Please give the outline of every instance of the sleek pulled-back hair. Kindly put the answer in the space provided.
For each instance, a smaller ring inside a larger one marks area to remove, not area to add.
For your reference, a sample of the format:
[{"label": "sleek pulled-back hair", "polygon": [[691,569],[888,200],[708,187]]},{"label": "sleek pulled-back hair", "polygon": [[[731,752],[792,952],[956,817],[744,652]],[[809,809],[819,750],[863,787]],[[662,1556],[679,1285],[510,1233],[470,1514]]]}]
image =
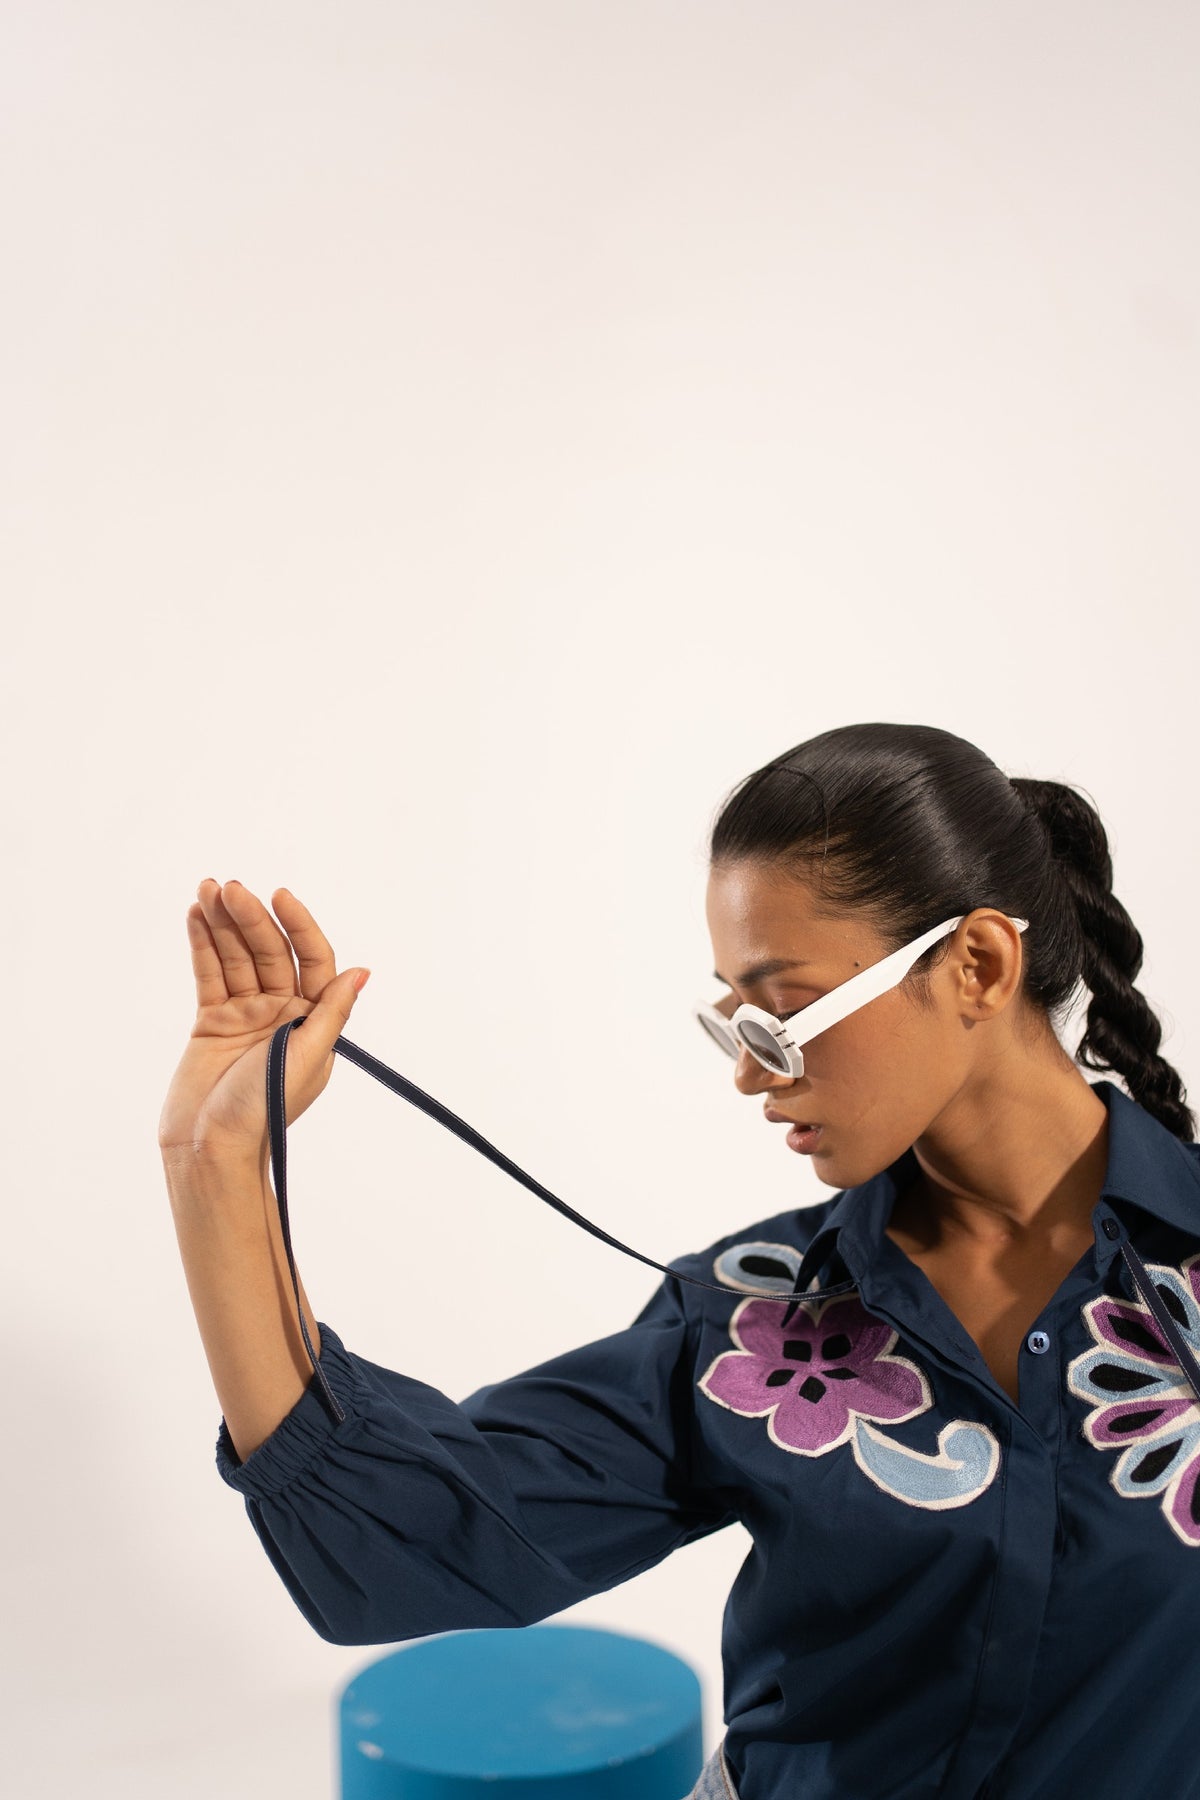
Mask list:
[{"label": "sleek pulled-back hair", "polygon": [[[746,778],[723,803],[710,834],[709,865],[718,872],[744,860],[807,882],[823,915],[860,912],[890,949],[899,947],[943,920],[987,905],[1030,922],[1022,937],[1024,995],[1057,1038],[1081,982],[1090,994],[1086,1028],[1075,1054],[1079,1065],[1118,1072],[1135,1100],[1184,1142],[1194,1140],[1195,1124],[1179,1074],[1158,1054],[1162,1025],[1134,983],[1143,963],[1143,940],[1112,888],[1112,864],[1106,832],[1095,807],[1072,787],[1056,781],[1009,777],[976,745],[941,728],[912,724],[864,723],[830,729],[782,753]],[[918,1005],[930,1005],[929,974],[949,952],[944,938],[921,955],[902,985]]]}]

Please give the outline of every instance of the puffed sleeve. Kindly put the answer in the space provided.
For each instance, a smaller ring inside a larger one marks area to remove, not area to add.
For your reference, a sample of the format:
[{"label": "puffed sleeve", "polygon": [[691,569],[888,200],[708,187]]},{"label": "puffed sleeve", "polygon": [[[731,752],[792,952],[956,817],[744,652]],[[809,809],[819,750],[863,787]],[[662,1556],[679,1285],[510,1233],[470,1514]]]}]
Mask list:
[{"label": "puffed sleeve", "polygon": [[335,1421],[315,1374],[301,1398],[269,1437],[241,1463],[222,1417],[215,1456],[222,1479],[244,1496],[246,1511],[265,1552],[306,1620],[322,1639],[345,1646],[388,1643],[455,1629],[526,1626],[622,1582],[733,1519],[726,1503],[696,1487],[691,1472],[694,1354],[678,1280],[667,1275],[631,1326],[454,1401],[432,1386],[348,1352],[334,1330],[319,1320],[322,1369],[346,1416]]}]

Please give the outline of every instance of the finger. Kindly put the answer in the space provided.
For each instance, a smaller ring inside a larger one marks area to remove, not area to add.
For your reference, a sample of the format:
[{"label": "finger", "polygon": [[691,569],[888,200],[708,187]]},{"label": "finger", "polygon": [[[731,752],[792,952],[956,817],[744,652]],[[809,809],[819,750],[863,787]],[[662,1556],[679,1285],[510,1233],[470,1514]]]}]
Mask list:
[{"label": "finger", "polygon": [[257,981],[264,993],[293,997],[300,993],[291,943],[255,894],[238,881],[232,880],[222,885],[221,898],[253,958]]},{"label": "finger", "polygon": [[187,925],[193,970],[196,986],[198,1008],[220,1005],[229,998],[222,964],[202,907],[199,903],[194,903],[187,911]]},{"label": "finger", "polygon": [[307,999],[318,1001],[322,991],[337,974],[333,949],[308,910],[287,888],[278,888],[271,896],[273,906],[287,932],[299,964],[299,992]]},{"label": "finger", "polygon": [[221,885],[211,878],[199,884],[197,895],[222,964],[223,974],[229,996],[234,998],[260,992],[261,988],[256,961],[238,925],[225,904]]}]

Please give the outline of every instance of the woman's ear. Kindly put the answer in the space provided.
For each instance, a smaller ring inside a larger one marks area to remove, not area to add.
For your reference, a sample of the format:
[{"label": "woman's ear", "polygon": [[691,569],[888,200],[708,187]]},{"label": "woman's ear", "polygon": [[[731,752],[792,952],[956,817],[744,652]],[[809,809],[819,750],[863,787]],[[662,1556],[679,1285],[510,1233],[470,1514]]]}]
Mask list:
[{"label": "woman's ear", "polygon": [[995,910],[980,910],[965,921],[960,956],[962,993],[977,1018],[991,1017],[1004,1010],[1019,992],[1023,970],[1023,954],[1020,932],[1007,916]]}]

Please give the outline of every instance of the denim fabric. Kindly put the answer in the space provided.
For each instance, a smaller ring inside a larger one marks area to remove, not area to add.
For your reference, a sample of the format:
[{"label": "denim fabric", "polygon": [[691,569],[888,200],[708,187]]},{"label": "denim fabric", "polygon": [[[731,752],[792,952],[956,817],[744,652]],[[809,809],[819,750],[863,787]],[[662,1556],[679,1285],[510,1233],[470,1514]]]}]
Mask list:
[{"label": "denim fabric", "polygon": [[718,1745],[701,1771],[696,1785],[683,1800],[738,1800],[738,1796],[724,1766],[722,1744]]}]

